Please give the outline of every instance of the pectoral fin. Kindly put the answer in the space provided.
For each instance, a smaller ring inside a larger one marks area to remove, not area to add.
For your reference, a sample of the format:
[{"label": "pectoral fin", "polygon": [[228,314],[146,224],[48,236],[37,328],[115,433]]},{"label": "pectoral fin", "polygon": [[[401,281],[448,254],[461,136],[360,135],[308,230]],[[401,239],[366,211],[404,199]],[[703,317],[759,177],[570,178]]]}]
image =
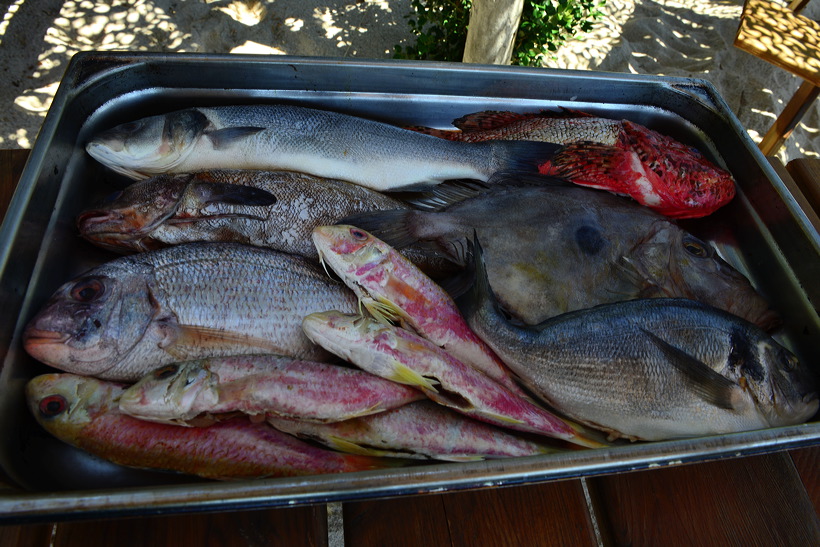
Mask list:
[{"label": "pectoral fin", "polygon": [[209,327],[189,325],[176,325],[176,335],[173,343],[163,347],[166,352],[180,360],[187,360],[202,356],[204,349],[224,349],[240,347],[248,347],[255,348],[268,353],[281,353],[282,349],[277,345],[269,340],[231,331]]},{"label": "pectoral fin", "polygon": [[413,386],[436,393],[438,392],[432,381],[416,372],[405,365],[397,361],[393,363],[394,376],[390,379],[399,383],[405,384]]},{"label": "pectoral fin", "polygon": [[225,183],[200,183],[196,185],[196,192],[203,204],[212,204],[219,203],[231,205],[256,206],[268,206],[274,204],[277,200],[275,195],[263,189],[247,186]]},{"label": "pectoral fin", "polygon": [[205,136],[210,139],[215,150],[224,150],[259,132],[264,131],[265,127],[230,127],[222,129],[205,132]]},{"label": "pectoral fin", "polygon": [[672,345],[650,332],[641,329],[660,351],[666,356],[670,363],[685,377],[690,388],[700,397],[707,402],[723,409],[734,409],[733,399],[736,391],[739,387],[736,383],[721,375],[710,368],[704,363],[682,350]]}]

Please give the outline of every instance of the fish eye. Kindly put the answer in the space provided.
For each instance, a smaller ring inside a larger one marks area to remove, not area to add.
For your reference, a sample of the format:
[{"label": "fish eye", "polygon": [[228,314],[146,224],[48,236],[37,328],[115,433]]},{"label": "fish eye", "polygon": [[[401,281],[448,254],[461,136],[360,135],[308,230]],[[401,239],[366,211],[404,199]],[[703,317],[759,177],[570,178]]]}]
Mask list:
[{"label": "fish eye", "polygon": [[98,279],[86,279],[78,282],[74,285],[71,291],[71,298],[80,302],[91,302],[96,300],[104,294],[104,284]]},{"label": "fish eye", "polygon": [[683,245],[684,249],[690,254],[696,257],[701,258],[705,258],[709,256],[709,252],[705,243],[693,237],[689,237],[683,240]]},{"label": "fish eye", "polygon": [[154,378],[158,380],[163,380],[168,378],[176,374],[178,370],[178,365],[174,364],[165,366],[159,369],[154,372]]},{"label": "fish eye", "polygon": [[39,411],[45,418],[52,418],[64,412],[68,407],[68,403],[64,397],[60,395],[52,395],[42,399],[39,404]]},{"label": "fish eye", "polygon": [[356,239],[362,241],[368,239],[368,234],[362,230],[361,230],[357,228],[351,228],[350,231],[351,235]]}]

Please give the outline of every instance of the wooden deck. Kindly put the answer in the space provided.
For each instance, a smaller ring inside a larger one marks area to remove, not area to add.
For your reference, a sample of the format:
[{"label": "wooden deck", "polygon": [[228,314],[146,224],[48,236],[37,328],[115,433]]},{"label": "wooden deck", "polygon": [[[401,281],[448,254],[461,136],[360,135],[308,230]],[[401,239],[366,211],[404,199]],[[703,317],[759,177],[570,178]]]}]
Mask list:
[{"label": "wooden deck", "polygon": [[[629,545],[633,546],[754,545],[820,545],[820,446],[784,452],[652,470],[531,485],[346,503],[342,506],[345,546],[452,546]],[[3,547],[192,545],[235,546],[328,546],[328,513],[325,505],[292,508],[54,523],[0,526],[0,543]],[[28,152],[4,150],[0,152],[0,211],[4,213]]]}]

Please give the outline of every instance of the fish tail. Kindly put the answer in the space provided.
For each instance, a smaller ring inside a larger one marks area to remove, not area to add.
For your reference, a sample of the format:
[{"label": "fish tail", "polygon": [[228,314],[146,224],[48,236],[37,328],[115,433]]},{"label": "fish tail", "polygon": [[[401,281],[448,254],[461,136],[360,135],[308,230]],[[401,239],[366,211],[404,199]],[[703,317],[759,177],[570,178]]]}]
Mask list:
[{"label": "fish tail", "polygon": [[503,171],[538,172],[541,165],[549,162],[558,151],[562,148],[561,144],[521,140],[519,141],[489,141],[481,144],[492,148],[496,160],[493,172]]}]

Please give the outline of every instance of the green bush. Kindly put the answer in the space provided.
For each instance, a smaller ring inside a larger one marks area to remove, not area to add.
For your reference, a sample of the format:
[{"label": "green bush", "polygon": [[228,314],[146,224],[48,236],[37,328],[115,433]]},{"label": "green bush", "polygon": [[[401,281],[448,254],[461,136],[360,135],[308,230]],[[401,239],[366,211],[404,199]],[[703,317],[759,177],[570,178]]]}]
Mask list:
[{"label": "green bush", "polygon": [[[599,10],[606,0],[549,0],[542,2],[525,0],[521,21],[513,46],[512,64],[528,66],[540,66],[544,58],[578,32],[588,32],[593,27],[593,21],[602,15]],[[412,33],[416,36],[416,43],[403,47],[396,45],[394,58],[445,61],[462,61],[472,0],[410,0],[414,14],[407,16]]]}]

